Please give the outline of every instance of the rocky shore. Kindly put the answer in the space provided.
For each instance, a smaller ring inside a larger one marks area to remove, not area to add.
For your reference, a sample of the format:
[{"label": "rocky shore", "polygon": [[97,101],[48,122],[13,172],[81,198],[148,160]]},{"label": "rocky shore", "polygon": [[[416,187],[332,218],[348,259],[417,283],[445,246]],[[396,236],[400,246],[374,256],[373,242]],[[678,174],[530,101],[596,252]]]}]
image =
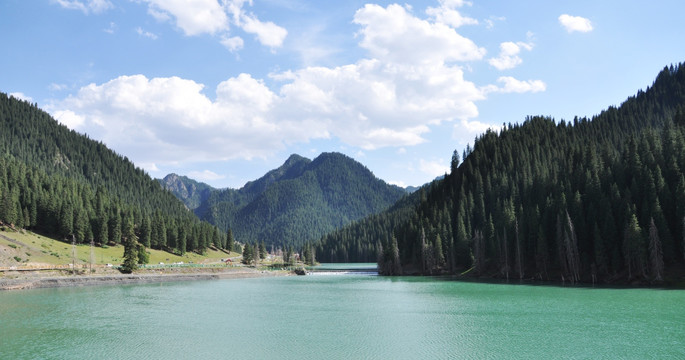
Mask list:
[{"label": "rocky shore", "polygon": [[146,273],[124,274],[92,275],[54,275],[24,274],[15,275],[7,274],[0,278],[0,290],[15,290],[45,288],[89,286],[130,284],[137,283],[154,283],[180,281],[209,280],[279,276],[289,275],[289,272],[277,271],[261,271],[253,269],[242,268],[223,271],[188,273]]}]

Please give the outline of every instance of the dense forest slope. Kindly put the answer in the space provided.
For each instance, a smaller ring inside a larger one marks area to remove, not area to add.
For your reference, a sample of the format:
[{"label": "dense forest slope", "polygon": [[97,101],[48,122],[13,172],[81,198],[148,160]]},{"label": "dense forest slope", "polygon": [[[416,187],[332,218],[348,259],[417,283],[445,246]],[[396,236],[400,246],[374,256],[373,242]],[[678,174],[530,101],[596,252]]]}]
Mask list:
[{"label": "dense forest slope", "polygon": [[219,247],[226,242],[226,235],[208,223],[199,221],[177,198],[127,159],[110,150],[103,144],[66,128],[37,106],[0,93],[0,221],[3,225],[30,229],[70,240],[73,236],[77,243],[93,241],[98,244],[121,243],[123,233],[132,226],[141,245],[183,253],[187,251],[202,251],[212,244]]},{"label": "dense forest slope", "polygon": [[499,132],[489,131],[477,138],[472,149],[468,147],[461,156],[453,154],[451,172],[446,178],[416,192],[401,210],[396,206],[394,211],[402,214],[400,221],[385,212],[322,238],[317,249],[318,260],[342,260],[339,255],[350,251],[349,244],[375,248],[380,270],[387,274],[410,273],[460,273],[466,271],[477,276],[577,281],[658,281],[681,278],[685,255],[685,68],[683,64],[669,67],[660,72],[652,86],[625,101],[619,108],[611,107],[591,119],[577,118],[570,122],[541,117],[529,117],[521,124],[507,124]]},{"label": "dense forest slope", "polygon": [[[269,172],[259,179],[249,182],[240,189],[212,190],[204,202],[196,205],[185,200],[200,218],[206,220],[224,230],[231,229],[236,238],[249,243],[263,242],[267,245],[298,247],[354,220],[382,211],[406,195],[406,190],[388,184],[377,178],[363,165],[340,153],[324,153],[312,160],[296,155],[291,155],[282,166]],[[200,188],[199,183],[178,177],[167,177],[163,182],[168,189],[175,189],[174,194],[186,193],[189,200]]]}]

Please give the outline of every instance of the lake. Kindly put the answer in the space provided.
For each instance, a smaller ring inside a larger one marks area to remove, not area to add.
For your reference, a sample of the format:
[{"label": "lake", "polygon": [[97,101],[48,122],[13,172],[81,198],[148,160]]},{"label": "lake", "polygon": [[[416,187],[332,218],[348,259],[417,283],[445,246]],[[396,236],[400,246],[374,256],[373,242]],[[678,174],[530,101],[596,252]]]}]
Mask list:
[{"label": "lake", "polygon": [[297,276],[94,287],[46,289],[0,292],[0,353],[3,359],[205,359],[241,358],[336,359],[412,359],[449,358],[454,359],[529,358],[685,358],[685,290],[609,289],[474,283],[417,277],[392,278],[349,273],[344,275]]}]

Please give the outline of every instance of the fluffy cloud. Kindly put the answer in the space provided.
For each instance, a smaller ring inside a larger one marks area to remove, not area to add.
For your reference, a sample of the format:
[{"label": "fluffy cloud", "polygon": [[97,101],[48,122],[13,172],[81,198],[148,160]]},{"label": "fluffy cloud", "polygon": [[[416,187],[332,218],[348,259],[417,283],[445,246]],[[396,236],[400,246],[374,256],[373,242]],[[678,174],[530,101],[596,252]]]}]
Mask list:
[{"label": "fluffy cloud", "polygon": [[243,39],[237,36],[232,37],[224,36],[223,36],[220,42],[222,45],[226,47],[229,51],[234,52],[239,50],[243,48],[244,44],[244,43]]},{"label": "fluffy cloud", "polygon": [[149,13],[159,20],[165,20],[172,17],[176,19],[176,25],[183,30],[186,35],[191,36],[206,33],[214,34],[219,31],[227,30],[229,25],[227,16],[223,8],[217,0],[143,0],[149,4]]},{"label": "fluffy cloud", "polygon": [[84,117],[77,114],[70,110],[58,110],[53,113],[54,118],[64,125],[72,129],[78,129],[82,127],[85,122]]},{"label": "fluffy cloud", "polygon": [[357,11],[353,21],[363,27],[359,33],[363,38],[359,45],[368,50],[373,57],[382,61],[400,64],[438,64],[446,62],[460,61],[479,60],[485,55],[485,50],[477,46],[473,41],[460,35],[452,27],[440,22],[432,22],[418,18],[409,13],[406,8],[396,4],[390,5],[386,8],[372,4],[367,4],[361,9]]},{"label": "fluffy cloud", "polygon": [[478,25],[478,20],[471,18],[462,16],[456,9],[465,5],[471,5],[471,3],[460,0],[439,0],[440,6],[436,8],[434,7],[427,7],[426,13],[434,18],[437,22],[445,24],[456,28],[465,25]]},{"label": "fluffy cloud", "polygon": [[245,3],[251,5],[251,1],[241,0],[229,0],[220,2],[216,0],[142,0],[148,4],[148,13],[160,21],[169,21],[175,18],[175,23],[186,35],[191,36],[202,34],[221,34],[221,43],[231,51],[237,51],[243,47],[243,40],[237,36],[230,37],[228,32],[231,25],[235,26],[247,33],[256,35],[257,40],[263,45],[272,48],[281,47],[287,35],[287,30],[271,22],[265,22],[258,19],[255,15],[244,10]]},{"label": "fluffy cloud", "polygon": [[85,1],[75,0],[54,0],[52,1],[67,9],[78,10],[82,11],[84,14],[95,13],[100,13],[105,11],[113,7],[112,3],[107,0],[89,0]]},{"label": "fluffy cloud", "polygon": [[521,64],[522,60],[519,55],[522,49],[530,51],[533,47],[533,43],[517,42],[518,43],[510,42],[505,42],[500,44],[500,51],[499,56],[489,59],[489,64],[499,70],[504,70],[511,69]]},{"label": "fluffy cloud", "polygon": [[243,31],[256,35],[258,40],[262,45],[274,48],[281,47],[287,35],[287,30],[271,22],[263,22],[259,20],[253,15],[243,15],[242,20],[238,25]]},{"label": "fluffy cloud", "polygon": [[569,33],[576,32],[589,32],[593,30],[593,27],[589,19],[577,16],[573,16],[566,14],[562,14],[558,19],[560,23]]},{"label": "fluffy cloud", "polygon": [[546,91],[546,84],[539,80],[535,80],[521,81],[509,76],[508,76],[498,78],[498,82],[505,84],[497,91],[504,93],[514,93],[537,92]]},{"label": "fluffy cloud", "polygon": [[[136,163],[158,165],[201,160],[210,161],[268,156],[290,144],[334,137],[347,144],[366,150],[392,146],[399,147],[416,145],[425,141],[424,136],[437,124],[454,121],[467,132],[486,126],[472,119],[478,116],[476,102],[485,98],[488,92],[532,92],[545,90],[542,81],[521,81],[508,77],[499,78],[500,86],[479,87],[465,79],[460,62],[482,60],[486,52],[472,41],[458,34],[455,29],[432,18],[424,19],[414,16],[407,7],[367,5],[355,13],[354,22],[359,25],[359,46],[367,50],[369,56],[347,65],[332,67],[310,67],[270,74],[271,88],[264,81],[243,73],[219,83],[211,97],[204,93],[213,91],[194,81],[175,77],[149,79],[142,75],[122,76],[101,84],[91,84],[80,89],[78,93],[53,104],[47,109],[60,121],[71,128],[87,133],[132,158]],[[242,47],[242,38],[224,36],[221,43],[230,49]],[[425,163],[423,167],[433,175],[443,175],[446,167]],[[243,4],[238,0],[234,5],[238,8]]]},{"label": "fluffy cloud", "polygon": [[193,81],[174,77],[149,79],[142,75],[122,76],[100,85],[91,84],[80,89],[76,94],[48,108],[58,120],[71,128],[88,133],[114,148],[127,154],[137,154],[131,158],[140,163],[172,163],[201,159],[207,161],[264,156],[282,147],[283,137],[291,135],[298,139],[296,130],[286,124],[266,121],[264,116],[268,111],[275,96],[259,81],[244,74],[220,83],[216,90],[216,100],[211,100],[202,93],[204,86]]}]

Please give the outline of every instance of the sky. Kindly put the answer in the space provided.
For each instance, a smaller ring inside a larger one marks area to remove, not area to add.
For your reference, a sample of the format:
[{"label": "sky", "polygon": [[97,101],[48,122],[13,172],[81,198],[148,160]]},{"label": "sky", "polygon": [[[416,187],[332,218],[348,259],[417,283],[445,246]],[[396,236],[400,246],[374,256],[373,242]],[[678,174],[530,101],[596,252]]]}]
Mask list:
[{"label": "sky", "polygon": [[528,115],[552,116],[558,121],[594,115],[649,86],[663,66],[684,62],[685,2],[678,0],[639,1],[635,0],[521,0],[517,1],[473,0],[387,1],[321,0],[1,0],[0,5],[0,32],[4,41],[0,55],[0,91],[37,104],[65,126],[104,143],[158,179],[173,171],[219,188],[238,188],[280,165],[293,153],[312,159],[324,152],[342,152],[367,166],[379,178],[400,186],[418,186],[448,172],[452,152],[462,150],[488,128],[497,130],[505,123],[522,123]]}]

